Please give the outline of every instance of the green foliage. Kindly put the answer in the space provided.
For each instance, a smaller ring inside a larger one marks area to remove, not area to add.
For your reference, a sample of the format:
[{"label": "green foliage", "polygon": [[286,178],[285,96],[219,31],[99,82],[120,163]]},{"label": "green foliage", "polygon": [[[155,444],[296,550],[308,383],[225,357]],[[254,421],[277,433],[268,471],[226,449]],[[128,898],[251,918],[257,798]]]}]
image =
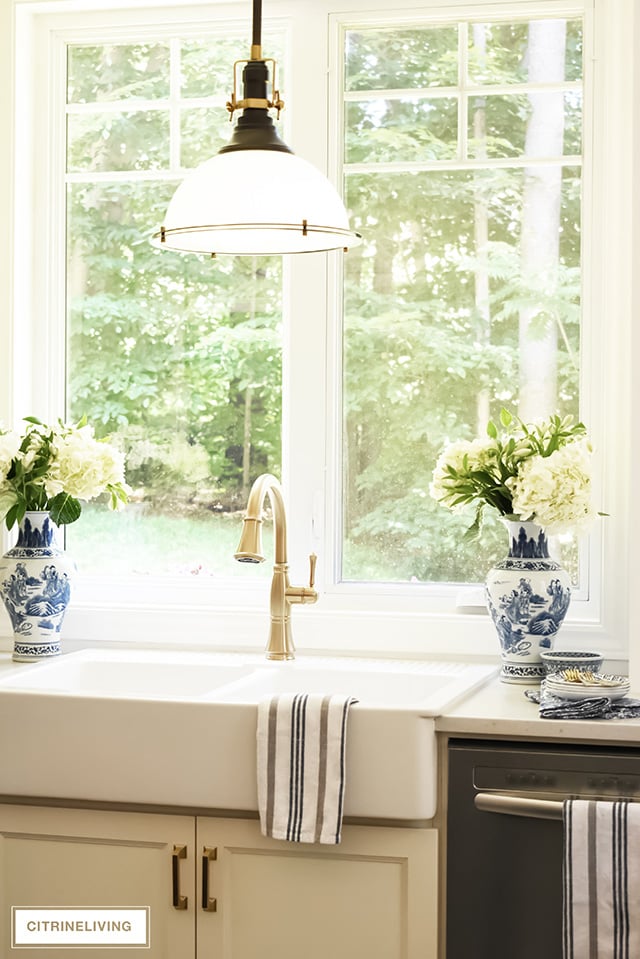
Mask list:
[{"label": "green foliage", "polygon": [[[212,267],[201,260],[155,250],[149,243],[150,224],[161,222],[172,188],[133,184],[75,185],[70,190],[69,234],[70,318],[70,403],[72,416],[85,409],[102,434],[119,435],[133,465],[127,474],[139,497],[164,509],[173,489],[178,499],[189,504],[202,485],[212,491],[213,500],[235,505],[242,489],[244,446],[251,444],[251,478],[264,468],[279,472],[281,380],[280,312],[280,263],[274,258],[238,259]],[[193,472],[193,461],[183,456],[185,448],[196,451],[199,465],[206,461],[208,477]],[[140,455],[140,442],[148,444],[148,456]],[[251,424],[250,437],[245,438],[246,422]]]},{"label": "green foliage", "polygon": [[[50,499],[48,509],[52,520],[58,526],[74,522],[80,517],[82,510],[80,503],[76,498],[72,497],[68,493],[61,492]],[[118,499],[117,495],[114,492],[113,496]]]},{"label": "green foliage", "polygon": [[[69,186],[67,208],[69,408],[72,417],[86,411],[101,435],[115,435],[125,449],[134,499],[152,510],[189,513],[216,505],[236,506],[251,479],[264,469],[279,473],[281,408],[281,265],[278,257],[212,261],[155,250],[148,240],[160,224],[178,181],[135,179],[139,171],[168,171],[170,160],[169,90],[171,45],[167,42],[72,46],[69,51],[68,100],[94,108],[70,113],[68,129],[68,168],[86,175]],[[220,146],[230,124],[220,104],[232,88],[234,62],[242,36],[236,27],[215,39],[191,38],[180,42],[180,163],[185,166],[210,156]],[[281,55],[282,33],[265,30],[269,55]],[[138,100],[157,99],[160,109],[145,112],[135,108]],[[122,110],[103,112],[99,105],[106,100],[122,101]],[[110,172],[132,175],[109,180]],[[93,170],[103,177],[94,181]]]},{"label": "green foliage", "polygon": [[[439,458],[434,473],[431,494],[437,501],[455,512],[459,507],[472,504],[476,506],[475,518],[467,533],[466,539],[475,539],[481,534],[483,511],[487,506],[496,510],[499,515],[509,517],[516,515],[515,492],[512,481],[521,476],[523,466],[537,458],[546,459],[562,448],[586,436],[586,429],[581,422],[576,423],[572,416],[561,417],[557,415],[533,424],[527,424],[503,407],[500,412],[501,432],[494,420],[489,420],[486,427],[488,441],[479,440],[455,442],[445,449]],[[565,464],[565,472],[572,472],[575,484],[583,454],[580,446],[576,464]],[[526,514],[519,517],[525,520],[532,518]]]}]

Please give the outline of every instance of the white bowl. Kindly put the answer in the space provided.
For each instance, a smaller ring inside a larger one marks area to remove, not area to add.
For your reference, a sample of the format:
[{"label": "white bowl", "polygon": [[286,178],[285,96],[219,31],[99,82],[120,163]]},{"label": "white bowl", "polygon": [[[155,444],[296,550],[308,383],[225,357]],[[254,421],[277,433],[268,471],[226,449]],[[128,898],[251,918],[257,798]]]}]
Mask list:
[{"label": "white bowl", "polygon": [[604,658],[603,654],[599,652],[555,650],[541,651],[540,655],[547,674],[552,673],[558,673],[567,668],[577,668],[597,673],[602,669]]}]

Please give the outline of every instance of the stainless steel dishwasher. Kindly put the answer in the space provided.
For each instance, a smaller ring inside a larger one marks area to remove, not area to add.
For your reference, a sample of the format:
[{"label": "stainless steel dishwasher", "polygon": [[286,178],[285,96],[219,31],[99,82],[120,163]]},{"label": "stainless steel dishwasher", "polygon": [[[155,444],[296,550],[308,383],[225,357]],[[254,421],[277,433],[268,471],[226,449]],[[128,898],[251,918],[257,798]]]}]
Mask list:
[{"label": "stainless steel dishwasher", "polygon": [[640,794],[640,747],[604,747],[463,739],[449,741],[449,769],[447,825],[447,889],[446,959],[562,959],[562,803],[565,798],[637,799]]}]

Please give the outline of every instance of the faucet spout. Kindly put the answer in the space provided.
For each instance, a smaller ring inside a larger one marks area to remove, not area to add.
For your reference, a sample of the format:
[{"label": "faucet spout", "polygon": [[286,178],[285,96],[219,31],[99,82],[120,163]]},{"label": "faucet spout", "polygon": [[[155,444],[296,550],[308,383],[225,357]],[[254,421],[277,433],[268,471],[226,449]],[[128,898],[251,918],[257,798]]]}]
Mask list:
[{"label": "faucet spout", "polygon": [[311,570],[309,587],[295,587],[290,585],[288,572],[286,514],[281,484],[272,474],[264,473],[255,480],[249,495],[240,541],[234,557],[238,562],[259,563],[265,560],[262,545],[262,514],[267,495],[271,504],[274,521],[274,564],[270,600],[271,626],[266,652],[267,659],[280,660],[292,660],[296,654],[292,636],[290,611],[292,603],[301,604],[316,603],[318,596],[314,587],[315,555],[311,555]]}]

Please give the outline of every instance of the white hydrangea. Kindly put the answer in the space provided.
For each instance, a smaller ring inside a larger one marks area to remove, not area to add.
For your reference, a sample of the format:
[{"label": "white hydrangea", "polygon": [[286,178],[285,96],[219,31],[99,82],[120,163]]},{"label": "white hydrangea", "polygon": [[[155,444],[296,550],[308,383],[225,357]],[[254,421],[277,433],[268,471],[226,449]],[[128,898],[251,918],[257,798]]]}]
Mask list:
[{"label": "white hydrangea", "polygon": [[0,426],[0,478],[5,478],[11,466],[12,461],[18,454],[19,448],[21,444],[21,438],[16,432],[10,431],[3,431]]},{"label": "white hydrangea", "polygon": [[585,530],[596,516],[591,500],[591,481],[590,460],[592,451],[587,439],[565,445],[547,457],[535,456],[523,462],[519,469],[518,475],[507,480],[507,485],[511,491],[513,500],[513,513],[521,519],[535,521],[552,535],[573,529]]},{"label": "white hydrangea", "polygon": [[45,480],[45,488],[48,496],[53,497],[63,491],[73,497],[84,500],[91,500],[103,492],[110,486],[124,483],[124,455],[110,444],[96,440],[92,427],[86,425],[72,431],[64,432],[55,436],[53,443],[54,456],[49,473]]},{"label": "white hydrangea", "polygon": [[458,473],[487,468],[495,455],[495,446],[491,441],[479,439],[456,441],[448,445],[439,457],[434,468],[432,481],[429,488],[430,496],[448,506],[451,499],[457,497],[456,481],[451,479],[450,471],[451,467]]}]

